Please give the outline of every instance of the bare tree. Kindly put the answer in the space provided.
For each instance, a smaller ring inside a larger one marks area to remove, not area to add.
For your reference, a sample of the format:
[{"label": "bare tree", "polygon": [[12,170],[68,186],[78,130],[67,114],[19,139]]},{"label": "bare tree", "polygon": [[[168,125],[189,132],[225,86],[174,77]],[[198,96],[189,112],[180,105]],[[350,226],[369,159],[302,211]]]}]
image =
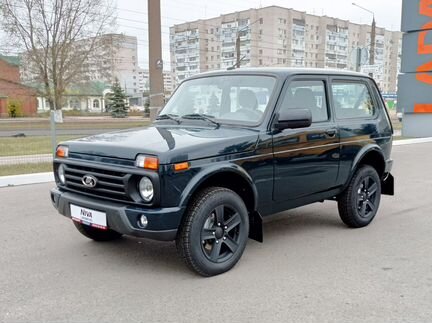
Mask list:
[{"label": "bare tree", "polygon": [[105,51],[100,49],[107,47],[106,37],[100,37],[113,29],[115,25],[115,10],[111,0],[0,0],[0,25],[10,41],[19,46],[18,50],[22,50],[25,72],[27,76],[31,75],[33,80],[40,83],[42,95],[48,100],[52,109],[61,109],[63,101],[63,97],[68,86],[85,79],[86,73],[91,66],[88,62],[98,62],[102,60],[94,55],[100,55]]}]

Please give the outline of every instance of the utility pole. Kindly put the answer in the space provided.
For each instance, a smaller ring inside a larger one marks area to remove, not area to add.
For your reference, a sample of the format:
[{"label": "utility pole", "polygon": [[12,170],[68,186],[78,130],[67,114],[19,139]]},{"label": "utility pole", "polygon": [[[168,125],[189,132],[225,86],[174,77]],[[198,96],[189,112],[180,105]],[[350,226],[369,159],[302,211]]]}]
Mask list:
[{"label": "utility pole", "polygon": [[150,103],[150,119],[153,121],[164,104],[164,94],[163,71],[162,49],[161,38],[161,23],[160,4],[160,0],[148,0],[148,28],[149,50],[149,71],[150,93],[149,97]]},{"label": "utility pole", "polygon": [[356,71],[359,72],[360,72],[361,68],[361,58],[362,50],[361,48],[357,48],[356,51]]},{"label": "utility pole", "polygon": [[370,65],[374,65],[375,61],[375,51],[376,33],[376,23],[374,15],[373,18],[371,29],[371,35],[370,54]]},{"label": "utility pole", "polygon": [[[241,56],[241,47],[240,49],[241,43],[241,38],[240,40],[241,32],[250,27],[256,23],[260,21],[260,19],[257,19],[257,20],[251,23],[244,27],[237,30],[235,46],[236,48],[236,62],[235,66],[236,68],[240,68],[241,66],[241,62],[243,58]],[[235,67],[232,67],[228,69],[231,69]]]},{"label": "utility pole", "polygon": [[[369,63],[370,65],[374,65],[375,61],[375,52],[376,32],[376,28],[375,13],[372,11],[357,4],[353,2],[352,5],[357,7],[371,14],[372,14],[373,17],[371,29],[371,38],[369,56]],[[373,77],[373,73],[369,73],[370,76]]]},{"label": "utility pole", "polygon": [[237,32],[236,45],[236,68],[240,68],[241,64],[241,59],[240,40],[240,32]]}]

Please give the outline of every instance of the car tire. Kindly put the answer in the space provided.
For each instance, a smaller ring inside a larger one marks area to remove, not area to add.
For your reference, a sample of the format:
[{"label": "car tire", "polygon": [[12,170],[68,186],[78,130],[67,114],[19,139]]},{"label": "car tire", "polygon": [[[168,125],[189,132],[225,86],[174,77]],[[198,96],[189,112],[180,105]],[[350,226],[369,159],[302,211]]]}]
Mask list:
[{"label": "car tire", "polygon": [[119,233],[113,230],[107,229],[109,230],[103,230],[95,228],[75,221],[73,221],[74,224],[77,229],[80,233],[86,237],[95,241],[101,242],[108,241],[116,240],[122,237],[122,234]]},{"label": "car tire", "polygon": [[381,181],[376,169],[368,165],[362,165],[355,172],[348,186],[338,199],[338,204],[339,214],[343,222],[348,226],[352,228],[359,228],[367,226],[372,221],[376,215],[379,207],[381,196]]},{"label": "car tire", "polygon": [[179,255],[186,263],[189,268],[199,274],[206,277],[217,275],[225,272],[231,269],[238,261],[242,255],[247,242],[249,231],[249,219],[247,209],[241,197],[231,190],[225,188],[215,187],[210,187],[200,192],[192,201],[186,213],[180,230],[176,240],[176,244]]}]

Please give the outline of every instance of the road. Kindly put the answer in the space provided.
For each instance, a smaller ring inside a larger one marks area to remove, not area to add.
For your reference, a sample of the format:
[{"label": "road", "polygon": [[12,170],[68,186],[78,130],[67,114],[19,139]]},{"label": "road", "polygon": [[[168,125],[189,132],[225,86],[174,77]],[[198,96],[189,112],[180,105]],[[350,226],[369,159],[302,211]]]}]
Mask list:
[{"label": "road", "polygon": [[79,235],[69,220],[58,215],[50,203],[48,191],[54,184],[13,187],[0,189],[1,198],[0,253],[0,322],[50,321],[111,322],[381,322],[430,322],[432,315],[432,175],[432,143],[394,147],[394,174],[397,182],[396,197],[383,197],[379,214],[370,227],[356,230],[346,228],[339,220],[334,202],[313,205],[276,215],[266,221],[263,245],[250,240],[240,263],[227,274],[205,279],[189,272],[177,256],[174,244],[128,238],[112,243],[95,243]]}]

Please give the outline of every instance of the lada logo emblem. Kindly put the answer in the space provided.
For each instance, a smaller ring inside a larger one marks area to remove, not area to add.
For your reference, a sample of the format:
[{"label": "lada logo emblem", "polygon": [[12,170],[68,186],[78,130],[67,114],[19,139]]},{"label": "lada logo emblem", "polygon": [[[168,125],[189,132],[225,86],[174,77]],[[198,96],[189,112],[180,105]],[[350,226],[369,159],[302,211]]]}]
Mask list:
[{"label": "lada logo emblem", "polygon": [[82,183],[87,187],[94,188],[96,186],[97,182],[97,178],[91,175],[84,175],[82,178]]}]

